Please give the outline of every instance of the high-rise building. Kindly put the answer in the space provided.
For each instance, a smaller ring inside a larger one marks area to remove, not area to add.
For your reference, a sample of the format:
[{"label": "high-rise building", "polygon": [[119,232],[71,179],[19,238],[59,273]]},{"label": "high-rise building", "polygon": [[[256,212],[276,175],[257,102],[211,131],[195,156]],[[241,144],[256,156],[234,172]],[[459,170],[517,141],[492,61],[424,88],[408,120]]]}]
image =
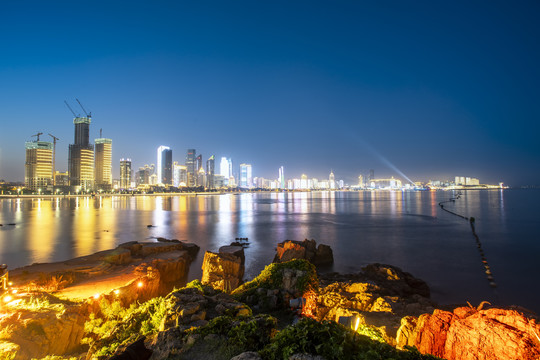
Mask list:
[{"label": "high-rise building", "polygon": [[249,164],[240,164],[240,177],[239,186],[244,188],[248,188],[252,187],[252,166]]},{"label": "high-rise building", "polygon": [[183,187],[187,186],[187,166],[178,164],[178,162],[174,162],[173,165],[173,185],[176,187]]},{"label": "high-rise building", "polygon": [[331,169],[331,172],[329,176],[329,183],[330,189],[336,189],[336,185],[335,178],[333,171]]},{"label": "high-rise building", "polygon": [[207,161],[206,164],[207,182],[206,187],[209,189],[214,189],[215,187],[214,179],[215,171],[215,158],[213,154]]},{"label": "high-rise building", "polygon": [[40,141],[25,142],[26,155],[25,168],[25,186],[30,189],[37,191],[41,189],[44,190],[49,186],[53,186],[53,146],[52,142]]},{"label": "high-rise building", "polygon": [[73,191],[89,191],[94,189],[94,146],[89,141],[89,126],[91,122],[90,116],[85,117],[75,117],[73,121],[75,126],[74,144],[69,144],[68,169],[70,180],[70,185]]},{"label": "high-rise building", "polygon": [[202,184],[200,185],[196,185],[205,187],[202,185],[206,183],[206,173],[203,167],[201,167],[198,172],[197,175],[197,184]]},{"label": "high-rise building", "polygon": [[[199,154],[196,158],[196,162],[195,169],[198,174],[202,168],[204,172],[203,160],[202,159],[202,154]],[[197,176],[196,186],[205,186],[205,183],[200,183],[199,180],[199,176]],[[206,176],[205,177],[206,179]]]},{"label": "high-rise building", "polygon": [[160,146],[157,151],[157,180],[158,184],[163,185],[172,185],[172,150],[167,146]]},{"label": "high-rise building", "polygon": [[220,175],[221,175],[226,179],[228,179],[231,175],[230,169],[230,165],[229,161],[226,157],[222,157],[220,163]]},{"label": "high-rise building", "polygon": [[196,154],[195,156],[196,150],[194,149],[188,149],[187,152],[185,161],[185,165],[187,169],[187,184],[190,188],[191,187],[195,186],[197,181],[196,177],[197,175],[198,169],[196,169]]},{"label": "high-rise building", "polygon": [[279,188],[284,189],[285,189],[286,184],[285,183],[284,168],[282,165],[279,169],[278,176],[278,184]]},{"label": "high-rise building", "polygon": [[97,190],[110,190],[112,187],[112,140],[105,138],[99,138],[95,140],[95,186]]},{"label": "high-rise building", "polygon": [[128,189],[131,188],[131,159],[127,158],[127,159],[122,158],[120,161],[120,188],[124,189]]},{"label": "high-rise building", "polygon": [[369,177],[368,179],[370,182],[375,179],[374,173],[374,169],[370,169],[369,172]]}]

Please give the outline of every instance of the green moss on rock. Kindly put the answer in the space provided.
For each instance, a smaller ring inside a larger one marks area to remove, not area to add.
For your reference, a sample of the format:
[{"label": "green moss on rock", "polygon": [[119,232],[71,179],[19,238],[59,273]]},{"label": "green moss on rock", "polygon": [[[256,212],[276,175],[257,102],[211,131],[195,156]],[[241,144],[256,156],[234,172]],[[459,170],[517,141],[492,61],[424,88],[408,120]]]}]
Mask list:
[{"label": "green moss on rock", "polygon": [[359,334],[337,323],[330,321],[319,322],[309,318],[304,318],[295,325],[290,326],[280,331],[260,353],[264,360],[285,360],[294,354],[303,353],[322,356],[327,360],[349,359],[354,360],[381,360],[385,359],[404,360],[417,360],[438,359],[430,355],[423,355],[413,349],[404,351],[398,350],[389,345]]},{"label": "green moss on rock", "polygon": [[308,261],[299,259],[290,261],[283,263],[273,263],[265,267],[263,271],[253,280],[243,284],[232,292],[233,297],[241,300],[250,295],[253,295],[258,288],[271,289],[284,289],[284,274],[286,270],[297,270],[301,275],[296,280],[294,291],[301,294],[308,290],[318,290],[318,281],[315,266]]}]

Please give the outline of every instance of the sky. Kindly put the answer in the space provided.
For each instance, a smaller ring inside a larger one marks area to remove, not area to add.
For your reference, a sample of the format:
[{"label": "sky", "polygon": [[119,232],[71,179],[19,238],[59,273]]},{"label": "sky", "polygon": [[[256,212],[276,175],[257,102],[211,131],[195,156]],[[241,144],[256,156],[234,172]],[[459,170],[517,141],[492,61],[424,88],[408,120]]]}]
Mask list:
[{"label": "sky", "polygon": [[113,172],[118,178],[120,158],[131,158],[135,168],[156,162],[156,150],[161,144],[173,148],[173,161],[184,162],[187,148],[195,148],[206,160],[210,155],[232,157],[234,164],[251,163],[254,176],[276,179],[279,166],[284,166],[287,179],[306,173],[309,177],[326,178],[332,169],[337,178],[353,184],[373,168],[377,178],[405,175],[413,180],[452,179],[456,176],[478,177],[483,184],[503,182],[513,186],[540,184],[540,99],[540,3],[536,1],[503,2],[497,1],[142,1],[24,1],[8,0],[0,2],[0,180],[24,181],[25,141],[30,141],[37,132],[57,136],[57,170],[66,171],[68,148],[74,137],[73,117],[64,100],[80,113],[76,98],[92,113],[91,139],[99,138],[99,129],[113,141]]}]

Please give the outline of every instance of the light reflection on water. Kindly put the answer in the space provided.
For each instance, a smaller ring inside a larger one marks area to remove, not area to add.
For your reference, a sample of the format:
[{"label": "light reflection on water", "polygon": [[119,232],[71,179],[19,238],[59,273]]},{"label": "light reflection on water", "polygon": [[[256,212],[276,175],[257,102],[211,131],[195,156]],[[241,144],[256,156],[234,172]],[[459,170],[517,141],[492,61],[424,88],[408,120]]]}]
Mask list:
[{"label": "light reflection on water", "polygon": [[190,280],[201,276],[200,268],[205,250],[217,251],[220,246],[227,245],[237,237],[249,237],[250,246],[246,250],[246,277],[251,278],[272,260],[277,242],[287,239],[301,240],[307,238],[331,245],[334,251],[335,265],[326,271],[353,272],[372,262],[389,263],[400,267],[427,281],[431,286],[434,298],[446,302],[455,302],[488,300],[519,304],[540,311],[538,304],[540,291],[532,286],[540,269],[536,259],[540,249],[538,238],[539,211],[536,206],[540,191],[462,191],[463,195],[455,204],[448,203],[448,208],[466,216],[476,217],[477,231],[498,286],[496,295],[488,285],[468,222],[440,210],[438,203],[455,196],[455,192],[353,192],[250,193],[197,196],[122,196],[89,198],[17,199],[0,199],[0,224],[16,223],[16,227],[0,226],[0,259],[12,268],[38,262],[58,261],[112,248],[123,242],[153,240],[158,237],[191,241],[202,247],[190,271]]}]

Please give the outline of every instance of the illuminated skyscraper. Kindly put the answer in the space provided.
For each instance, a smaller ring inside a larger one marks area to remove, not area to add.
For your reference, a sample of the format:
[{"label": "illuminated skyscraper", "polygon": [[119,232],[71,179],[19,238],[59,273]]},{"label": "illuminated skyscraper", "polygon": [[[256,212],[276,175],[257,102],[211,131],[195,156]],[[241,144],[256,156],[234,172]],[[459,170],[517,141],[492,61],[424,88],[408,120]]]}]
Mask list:
[{"label": "illuminated skyscraper", "polygon": [[195,186],[197,181],[196,177],[197,175],[198,169],[196,169],[196,154],[195,156],[196,150],[194,149],[188,149],[187,152],[185,161],[185,165],[187,169],[187,185],[190,187]]},{"label": "illuminated skyscraper", "polygon": [[187,186],[187,169],[185,165],[181,165],[177,163],[179,162],[174,162],[173,165],[173,185],[176,187],[183,187]]},{"label": "illuminated skyscraper", "polygon": [[[196,158],[196,162],[195,169],[197,173],[200,173],[200,171],[202,168],[204,172],[204,169],[202,157],[202,156],[200,153]],[[200,183],[199,179],[200,175],[198,175],[196,179],[197,180],[195,185],[198,186],[203,186],[203,188],[206,184],[205,185],[206,179],[205,182],[204,183]],[[206,178],[206,176],[204,177]]]},{"label": "illuminated skyscraper", "polygon": [[222,157],[220,163],[220,175],[221,175],[226,179],[228,179],[231,175],[230,170],[229,161],[226,157]]},{"label": "illuminated skyscraper", "polygon": [[124,189],[128,189],[131,188],[131,159],[126,159],[122,158],[120,161],[120,188]]},{"label": "illuminated skyscraper", "polygon": [[165,185],[172,185],[172,151],[169,147],[165,146],[160,146],[157,151],[157,180],[158,184]]},{"label": "illuminated skyscraper", "polygon": [[69,145],[68,169],[70,180],[70,185],[73,191],[91,191],[94,187],[94,146],[89,143],[89,126],[91,122],[90,116],[85,117],[75,117],[73,121],[75,125],[75,129],[74,144]]},{"label": "illuminated skyscraper", "polygon": [[206,173],[203,167],[201,167],[198,172],[197,175],[197,184],[202,184],[196,186],[200,186],[204,187],[204,185],[206,182]]},{"label": "illuminated skyscraper", "polygon": [[105,138],[99,138],[95,140],[95,185],[97,190],[110,190],[112,187],[112,140]]},{"label": "illuminated skyscraper", "polygon": [[248,188],[252,187],[252,166],[249,164],[240,164],[240,177],[239,186],[244,188]]},{"label": "illuminated skyscraper", "polygon": [[206,164],[207,182],[206,187],[209,189],[214,189],[215,187],[214,179],[215,173],[215,158],[213,154],[207,161]]},{"label": "illuminated skyscraper", "polygon": [[37,191],[40,189],[45,190],[49,186],[53,186],[53,146],[52,142],[40,141],[25,142],[26,155],[25,168],[25,186],[30,189]]},{"label": "illuminated skyscraper", "polygon": [[285,189],[286,186],[285,181],[284,172],[284,168],[282,165],[279,169],[278,176],[278,184],[279,188],[284,189]]}]

